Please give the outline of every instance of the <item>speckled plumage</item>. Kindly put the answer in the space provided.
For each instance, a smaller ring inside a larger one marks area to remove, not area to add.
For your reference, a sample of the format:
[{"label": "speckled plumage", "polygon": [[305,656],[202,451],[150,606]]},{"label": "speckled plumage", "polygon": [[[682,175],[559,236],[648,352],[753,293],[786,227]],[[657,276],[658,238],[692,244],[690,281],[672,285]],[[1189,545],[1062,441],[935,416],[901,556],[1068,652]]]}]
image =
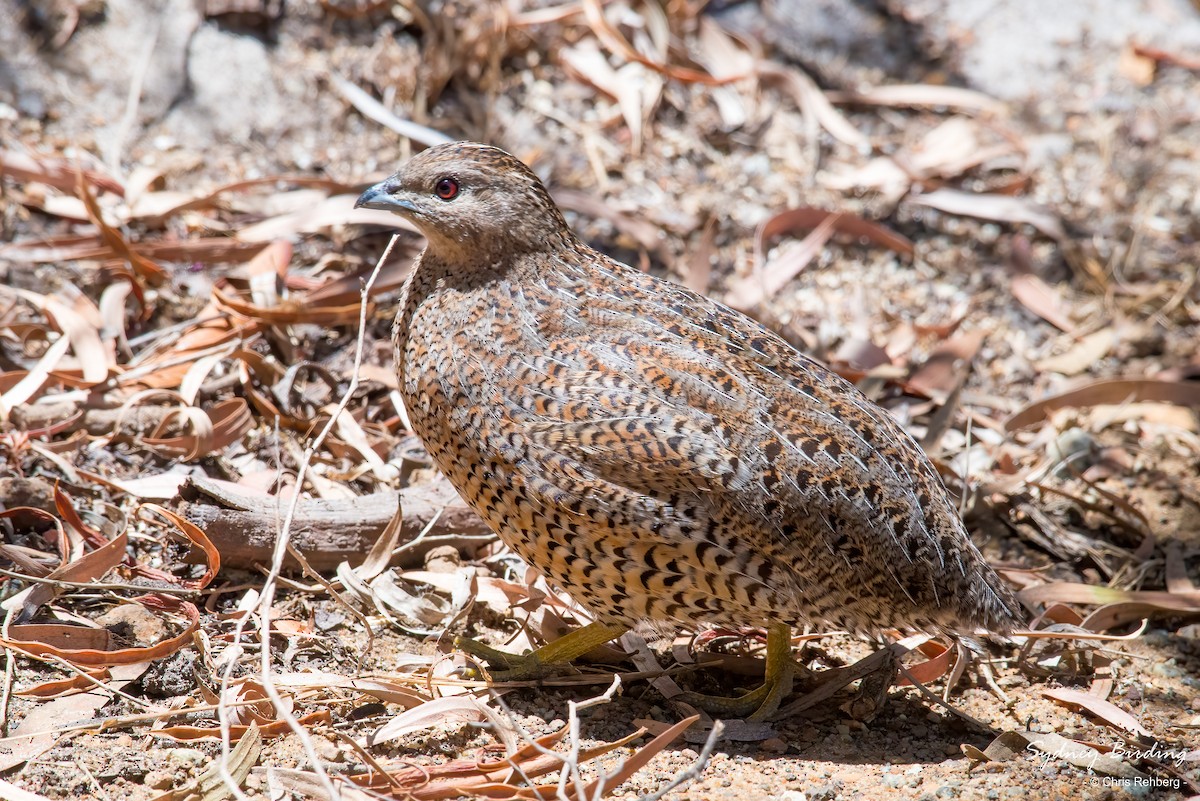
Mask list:
[{"label": "speckled plumage", "polygon": [[[1015,599],[973,545],[935,470],[913,439],[855,388],[754,321],[703,296],[618,263],[576,239],[538,178],[516,159],[493,147],[457,142],[415,155],[399,173],[365,193],[359,204],[393,209],[418,225],[429,241],[403,292],[394,335],[401,390],[415,431],[458,492],[513,549],[608,624],[631,626],[641,623],[808,624],[867,632],[893,627],[910,630],[1011,630],[1020,611]],[[451,201],[437,197],[437,181],[449,178],[459,190]]]}]

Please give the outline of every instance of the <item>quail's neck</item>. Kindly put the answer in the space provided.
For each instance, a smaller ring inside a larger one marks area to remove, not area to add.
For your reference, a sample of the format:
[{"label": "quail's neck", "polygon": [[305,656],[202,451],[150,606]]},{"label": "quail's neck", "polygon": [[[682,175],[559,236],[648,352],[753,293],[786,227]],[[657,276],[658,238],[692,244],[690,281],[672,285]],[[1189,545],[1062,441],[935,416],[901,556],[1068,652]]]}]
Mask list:
[{"label": "quail's neck", "polygon": [[485,281],[497,278],[507,278],[514,281],[537,280],[557,264],[577,261],[570,255],[588,249],[567,227],[556,231],[546,232],[537,238],[479,237],[459,242],[445,237],[427,236],[427,246],[420,259],[420,268],[430,279],[454,277],[455,281]]}]

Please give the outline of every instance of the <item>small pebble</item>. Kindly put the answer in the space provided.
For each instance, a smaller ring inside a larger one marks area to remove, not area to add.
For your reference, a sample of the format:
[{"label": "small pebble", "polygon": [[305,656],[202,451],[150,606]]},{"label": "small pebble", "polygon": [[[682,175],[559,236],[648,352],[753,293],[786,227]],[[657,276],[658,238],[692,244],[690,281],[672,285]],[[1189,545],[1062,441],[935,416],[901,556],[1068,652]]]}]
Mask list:
[{"label": "small pebble", "polygon": [[338,743],[327,738],[319,737],[313,737],[313,746],[318,758],[328,763],[339,763],[345,760],[346,755]]},{"label": "small pebble", "polygon": [[832,801],[837,798],[842,787],[842,781],[834,780],[827,784],[812,788],[807,791],[808,798],[812,801]]},{"label": "small pebble", "polygon": [[168,761],[185,766],[194,766],[204,764],[209,761],[209,757],[203,752],[197,749],[183,748],[171,749],[168,753]]},{"label": "small pebble", "polygon": [[1157,663],[1151,666],[1150,671],[1158,675],[1168,678],[1177,678],[1183,675],[1183,670],[1179,668],[1174,659],[1172,658],[1163,663]]},{"label": "small pebble", "polygon": [[174,784],[174,777],[172,773],[162,770],[152,769],[146,773],[143,779],[143,785],[151,789],[158,790],[165,790],[171,788]]}]

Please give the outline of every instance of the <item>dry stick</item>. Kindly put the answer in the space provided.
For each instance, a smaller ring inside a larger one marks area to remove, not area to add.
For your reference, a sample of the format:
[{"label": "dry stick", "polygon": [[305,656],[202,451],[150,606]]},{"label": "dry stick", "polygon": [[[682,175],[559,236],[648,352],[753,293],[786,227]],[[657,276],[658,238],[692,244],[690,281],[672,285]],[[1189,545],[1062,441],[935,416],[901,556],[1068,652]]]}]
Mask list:
[{"label": "dry stick", "polygon": [[[262,640],[260,667],[262,686],[280,716],[297,735],[318,778],[332,799],[340,799],[340,793],[324,768],[308,733],[287,707],[271,677],[270,618],[277,582],[281,572],[296,509],[301,494],[299,490],[292,494],[276,543],[270,571],[265,580],[258,609],[260,636]],[[320,432],[306,449],[297,473],[297,488],[301,488],[316,450],[326,438],[349,403],[358,385],[364,347],[369,291],[400,236],[394,234],[360,292],[359,328],[352,365],[351,379],[346,391]],[[223,754],[221,773],[223,782],[238,796],[243,797],[224,765],[228,755]]]},{"label": "dry stick", "polygon": [[[545,747],[528,731],[492,685],[488,687],[492,692],[494,699],[499,705],[508,722],[524,742],[540,754],[554,757],[562,761],[559,784],[556,788],[555,797],[561,801],[574,801],[565,794],[565,783],[568,775],[573,775],[576,779],[575,787],[581,792],[584,788],[578,768],[578,760],[580,747],[578,709],[609,702],[622,683],[620,674],[613,674],[609,687],[603,694],[581,702],[569,701],[569,724],[572,747],[570,751],[565,755]],[[525,771],[524,766],[517,762],[512,762],[512,768],[528,786],[534,786],[534,781]],[[601,782],[599,797],[603,797],[603,787]],[[481,728],[488,727],[484,723]]]},{"label": "dry stick", "polygon": [[1001,732],[989,725],[966,713],[943,700],[935,693],[930,690],[921,682],[915,678],[898,658],[895,663],[899,670],[922,695],[937,706],[941,707],[985,733],[993,737],[999,736]]},{"label": "dry stick", "polygon": [[445,506],[437,510],[415,538],[393,549],[390,556],[390,560],[399,560],[406,552],[415,550],[419,544],[423,545],[425,540],[445,511]]},{"label": "dry stick", "polygon": [[100,798],[106,801],[111,801],[111,798],[100,783],[88,768],[84,760],[78,759],[73,764],[77,765],[94,786]]},{"label": "dry stick", "polygon": [[[225,668],[221,673],[218,691],[217,716],[221,735],[221,757],[217,766],[218,774],[223,784],[239,801],[246,801],[246,796],[241,792],[239,784],[228,770],[228,766],[232,758],[232,724],[228,710],[233,706],[226,701],[231,681],[233,668],[240,660],[241,655],[245,650],[241,644],[245,628],[252,615],[244,614],[237,619],[230,645],[222,653],[222,658],[229,653]],[[261,649],[265,650],[269,649],[269,631],[262,635],[260,626]],[[279,431],[278,419],[276,419],[274,429],[277,444]],[[279,710],[281,705],[275,704],[275,709]]]},{"label": "dry stick", "polygon": [[[12,648],[6,646],[4,650],[6,659],[3,691],[0,695],[0,735],[8,735],[8,713],[14,675],[15,654]],[[15,610],[15,606],[7,611],[2,629],[7,635]]]},{"label": "dry stick", "polygon": [[356,662],[356,670],[360,672],[373,647],[375,637],[366,614],[349,603],[337,590],[333,583],[328,581],[310,566],[303,554],[289,543],[287,547],[289,553],[300,565],[303,572],[315,580],[332,598],[335,602],[341,606],[364,627],[367,637],[367,642],[364,648],[359,652]]},{"label": "dry stick", "polygon": [[190,351],[177,357],[129,369],[121,374],[119,378],[112,378],[101,386],[114,387],[120,385],[127,385],[144,376],[172,367],[193,363],[200,358],[212,355],[227,355],[226,351],[232,354],[242,342],[233,343],[222,343],[200,350]]},{"label": "dry stick", "polygon": [[[535,679],[506,681],[461,679],[454,679],[446,677],[433,677],[427,674],[387,674],[394,676],[397,681],[403,681],[416,686],[422,686],[431,691],[433,687],[462,687],[470,689],[494,689],[498,690],[521,689],[534,689],[542,687],[580,687],[606,683],[610,683],[614,676],[619,676],[624,683],[653,679],[663,676],[673,676],[697,670],[695,666],[686,665],[651,671],[635,671],[615,673],[610,671],[582,673],[582,674]],[[442,655],[438,661],[447,657],[452,655]]]},{"label": "dry stick", "polygon": [[[649,680],[649,684],[669,701],[683,693],[682,689],[676,684],[670,674],[663,672],[656,659],[650,650],[644,638],[634,632],[628,632],[619,639],[620,644],[630,651],[632,660],[635,666],[644,672],[649,672],[652,666],[660,671],[660,675]],[[705,723],[709,722],[709,716],[703,712],[701,720]]]},{"label": "dry stick", "polygon": [[[0,575],[26,582],[40,583],[63,588],[74,589],[103,590],[126,590],[144,592],[148,589],[146,585],[138,585],[115,582],[80,582],[34,576],[0,568]],[[153,592],[161,594],[188,597],[196,597],[202,594],[201,590],[179,587],[154,587]]]},{"label": "dry stick", "polygon": [[676,774],[669,783],[652,794],[643,797],[638,801],[658,801],[669,792],[688,782],[697,779],[704,770],[716,745],[719,741],[724,730],[724,723],[720,720],[715,720],[704,745],[700,753],[690,766]]},{"label": "dry stick", "polygon": [[960,499],[958,511],[961,518],[964,515],[971,492],[970,481],[970,460],[972,443],[973,427],[972,429],[973,418],[968,414],[966,428],[966,442],[964,452],[964,464],[961,479],[963,483],[963,493]]},{"label": "dry stick", "polygon": [[[234,794],[240,799],[245,798],[227,768],[232,759],[232,725],[224,706],[217,711],[221,732],[222,758],[217,770],[223,783],[228,787],[232,786]],[[236,623],[233,642],[236,649],[231,657],[227,662],[221,678],[219,701],[223,701],[229,688],[233,669],[239,660],[240,652],[245,652],[240,644],[244,629],[253,615],[247,614],[241,616]],[[277,468],[275,483],[279,484],[283,474],[282,458],[279,451],[280,435],[280,421],[277,416],[274,421],[274,455]],[[261,644],[260,652],[269,658],[270,640],[270,631],[266,631],[264,636],[260,618],[259,627]],[[294,728],[297,723],[286,708],[283,712],[290,728]],[[278,522],[279,499],[277,495],[273,507]],[[303,745],[307,748],[310,743],[301,735]],[[297,486],[297,496],[302,488],[302,478]],[[280,710],[280,706],[271,698],[276,710]],[[325,781],[328,785],[327,777],[321,776]],[[337,798],[335,793],[331,798]]]},{"label": "dry stick", "polygon": [[[589,801],[581,796],[585,788],[578,762],[581,740],[580,724],[578,711],[591,706],[610,702],[621,683],[621,676],[616,674],[611,686],[600,696],[577,703],[573,701],[569,702],[569,720],[571,748],[560,771],[560,781],[555,795],[563,801],[572,801],[566,794],[566,779],[569,773],[581,795],[579,801]],[[655,801],[677,787],[698,777],[705,767],[724,730],[724,722],[715,720],[701,752],[693,763],[679,773],[664,787],[641,801]],[[597,782],[594,798],[598,801],[606,796],[605,783],[610,775],[602,770]]]},{"label": "dry stick", "polygon": [[[579,711],[594,706],[609,703],[621,685],[620,675],[614,675],[613,681],[605,692],[600,695],[581,702],[568,701],[568,720],[570,749],[563,758],[563,764],[560,770],[556,796],[564,801],[571,801],[566,791],[567,781],[571,779],[580,796],[579,801],[587,801],[582,796],[585,786],[579,764],[581,745],[581,736]],[[601,772],[597,787],[597,798],[603,798],[605,773]]]},{"label": "dry stick", "polygon": [[840,690],[856,680],[861,679],[882,668],[890,655],[895,654],[898,659],[906,650],[896,651],[897,645],[893,644],[887,648],[880,649],[848,666],[831,669],[834,675],[824,679],[812,690],[805,695],[778,710],[771,716],[771,720],[781,720],[792,716],[832,697]]},{"label": "dry stick", "polygon": [[453,141],[449,136],[426,126],[399,117],[359,87],[335,73],[330,73],[328,77],[337,91],[364,116],[381,125],[405,137],[429,146]]},{"label": "dry stick", "polygon": [[179,323],[151,330],[128,340],[128,344],[133,348],[176,333],[182,334],[187,329],[204,325],[211,322],[228,320],[231,316],[228,312],[221,312],[207,316],[189,319]]},{"label": "dry stick", "polygon": [[112,137],[105,148],[108,165],[114,174],[120,174],[120,154],[125,140],[137,117],[145,77],[149,69],[162,27],[162,15],[154,15],[153,27],[143,53],[136,66],[130,85],[124,112]]},{"label": "dry stick", "polygon": [[103,680],[95,678],[79,667],[59,656],[51,656],[42,660],[49,664],[55,664],[69,673],[73,673],[93,685],[97,689],[122,698],[134,705],[148,711],[155,710],[154,705],[133,696],[118,688],[107,686]]},{"label": "dry stick", "polygon": [[[332,727],[331,732],[341,741],[347,745],[368,767],[375,771],[389,783],[395,790],[403,790],[401,783],[395,778],[391,772],[377,761],[374,756],[352,737]],[[418,765],[412,765],[425,773],[425,782],[430,781],[431,777],[423,767]]]},{"label": "dry stick", "polygon": [[[232,759],[232,725],[225,700],[229,690],[233,669],[240,659],[245,650],[241,643],[245,628],[252,614],[240,615],[235,625],[229,653],[231,654],[222,672],[219,686],[217,715],[220,727],[222,755],[217,769],[223,785],[232,789],[232,793],[242,801],[246,798],[227,767]],[[279,419],[275,418],[274,425],[275,459],[277,467],[276,484],[282,471],[282,462],[278,452],[278,447],[280,432]],[[263,637],[260,624],[261,649],[265,651],[269,650],[269,630]],[[278,495],[274,509],[278,512]]]},{"label": "dry stick", "polygon": [[[556,752],[542,746],[523,724],[512,709],[504,700],[501,693],[496,691],[496,687],[490,681],[487,686],[494,701],[498,704],[507,724],[516,732],[520,739],[539,753],[565,759]],[[482,708],[489,721],[476,724],[478,728],[493,731],[498,739],[505,743],[508,750],[508,742],[501,734],[494,731],[498,726],[497,722],[501,716],[493,711],[489,716],[487,703],[482,703]],[[524,766],[520,761],[514,760],[510,762],[514,770],[529,787],[534,786],[533,778],[526,773]],[[615,676],[610,684],[615,685],[619,683],[619,678]]]},{"label": "dry stick", "polygon": [[[592,706],[609,702],[622,683],[647,677],[651,674],[612,674],[612,680],[609,687],[603,694],[581,702],[569,702],[569,720],[571,750],[565,755],[546,748],[539,743],[524,726],[499,694],[495,692],[497,686],[489,684],[488,688],[492,690],[494,699],[522,740],[539,753],[556,757],[563,761],[559,783],[556,789],[556,797],[562,801],[576,801],[567,797],[565,784],[567,775],[574,777],[576,788],[581,792],[585,788],[578,764],[579,753],[581,746],[578,710]],[[724,730],[724,722],[717,720],[710,731],[701,752],[691,765],[676,775],[667,785],[641,801],[657,801],[668,792],[700,776]],[[520,764],[514,764],[513,768],[529,786],[535,784]],[[601,779],[597,785],[596,799],[603,798],[605,793],[604,780],[609,775],[601,771]],[[488,724],[481,724],[480,728],[489,728]]]},{"label": "dry stick", "polygon": [[970,372],[969,366],[958,379],[952,391],[943,403],[931,417],[925,436],[920,441],[921,448],[931,455],[936,451],[940,450],[939,443],[952,424],[954,415],[960,406],[961,395]]},{"label": "dry stick", "polygon": [[11,740],[53,735],[58,736],[87,731],[103,732],[118,729],[125,726],[206,712],[216,712],[224,705],[231,708],[235,707],[254,706],[262,703],[261,699],[244,699],[239,701],[222,702],[152,713],[143,713],[93,721],[45,730],[0,737],[0,744]]}]

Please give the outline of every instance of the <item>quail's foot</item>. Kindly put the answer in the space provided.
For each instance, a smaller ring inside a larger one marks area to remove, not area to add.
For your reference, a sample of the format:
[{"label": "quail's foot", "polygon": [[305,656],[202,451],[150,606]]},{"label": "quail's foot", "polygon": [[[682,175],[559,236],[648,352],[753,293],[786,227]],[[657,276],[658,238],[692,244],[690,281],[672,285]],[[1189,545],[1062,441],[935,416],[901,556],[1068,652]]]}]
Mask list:
[{"label": "quail's foot", "polygon": [[797,668],[791,657],[791,627],[785,624],[776,624],[769,627],[765,663],[765,676],[763,685],[739,697],[728,697],[687,692],[673,698],[701,709],[718,718],[741,718],[753,721],[766,721],[773,715],[791,692]]},{"label": "quail's foot", "polygon": [[622,626],[593,622],[535,650],[524,654],[512,654],[469,638],[458,638],[455,643],[456,648],[487,663],[492,679],[496,681],[514,681],[538,679],[560,672],[572,662],[596,648],[624,634],[628,629]]}]

